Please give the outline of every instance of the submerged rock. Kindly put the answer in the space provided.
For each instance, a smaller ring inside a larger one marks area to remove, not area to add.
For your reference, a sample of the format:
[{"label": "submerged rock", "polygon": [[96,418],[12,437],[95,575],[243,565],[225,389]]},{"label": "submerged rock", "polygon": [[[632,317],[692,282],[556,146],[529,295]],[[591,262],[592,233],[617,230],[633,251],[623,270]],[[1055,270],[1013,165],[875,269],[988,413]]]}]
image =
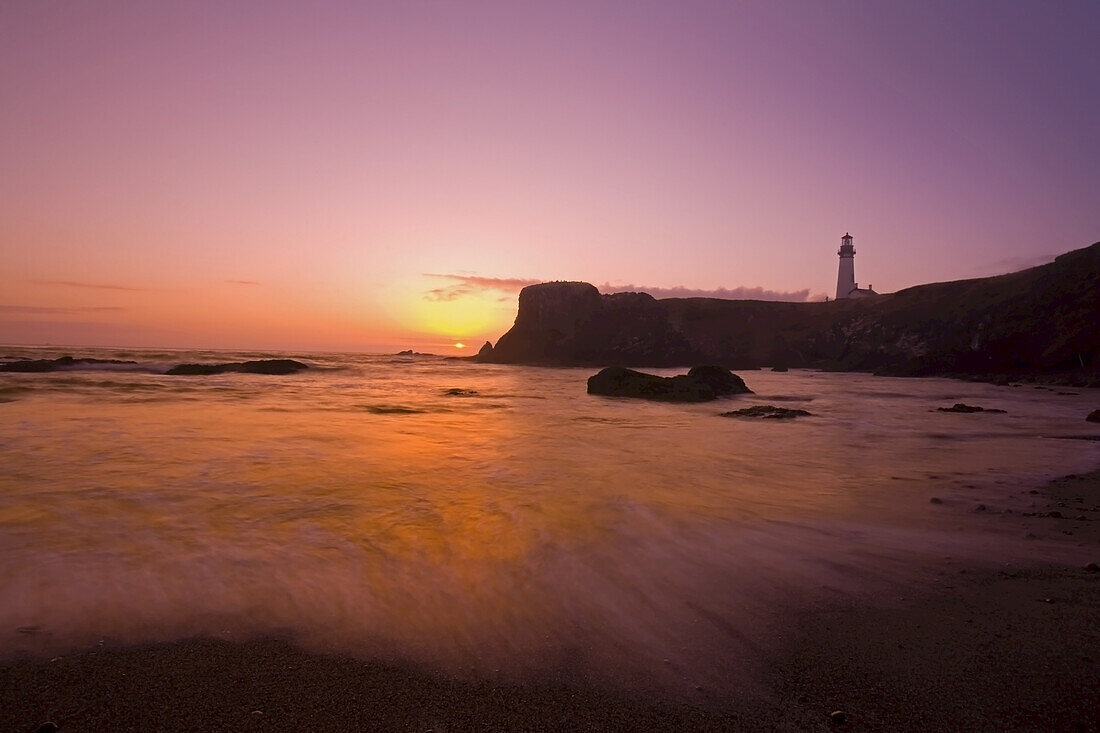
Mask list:
[{"label": "submerged rock", "polygon": [[1093,422],[1100,423],[1100,408],[1090,413],[1085,419],[1089,422]]},{"label": "submerged rock", "polygon": [[247,373],[277,375],[291,374],[310,368],[305,364],[291,359],[271,359],[269,360],[258,360],[234,363],[208,364],[181,364],[168,370],[167,375],[213,375],[227,373]]},{"label": "submerged rock", "polygon": [[810,412],[800,409],[793,409],[778,407],[770,405],[759,405],[738,410],[722,413],[721,416],[728,417],[760,418],[767,419],[788,419],[805,416],[811,416]]},{"label": "submerged rock", "polygon": [[975,413],[979,412],[994,413],[1005,413],[1005,410],[993,408],[983,408],[979,406],[973,406],[962,403],[957,403],[949,408],[939,407],[936,411],[955,413]]}]

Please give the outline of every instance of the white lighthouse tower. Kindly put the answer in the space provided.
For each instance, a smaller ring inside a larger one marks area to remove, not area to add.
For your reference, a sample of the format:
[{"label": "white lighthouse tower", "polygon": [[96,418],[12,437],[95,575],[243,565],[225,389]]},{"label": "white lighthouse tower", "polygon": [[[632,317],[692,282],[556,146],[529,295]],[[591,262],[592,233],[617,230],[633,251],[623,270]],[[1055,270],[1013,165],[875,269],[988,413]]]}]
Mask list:
[{"label": "white lighthouse tower", "polygon": [[839,265],[836,296],[837,299],[858,298],[876,294],[871,287],[860,289],[855,281],[854,270],[854,261],[855,251],[853,243],[853,237],[847,232],[842,238],[842,243],[838,251],[839,259]]}]

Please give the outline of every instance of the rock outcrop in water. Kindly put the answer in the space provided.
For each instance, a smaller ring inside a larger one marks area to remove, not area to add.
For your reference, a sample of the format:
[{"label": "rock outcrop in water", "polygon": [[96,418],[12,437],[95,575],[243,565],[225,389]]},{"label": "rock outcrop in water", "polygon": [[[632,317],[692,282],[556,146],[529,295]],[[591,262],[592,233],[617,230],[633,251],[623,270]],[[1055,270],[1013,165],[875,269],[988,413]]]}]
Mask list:
[{"label": "rock outcrop in water", "polygon": [[801,409],[785,408],[768,405],[758,405],[751,407],[723,413],[720,416],[727,417],[754,418],[767,419],[792,419],[798,417],[811,416],[811,412]]},{"label": "rock outcrop in water", "polygon": [[271,359],[269,360],[258,360],[234,363],[206,364],[181,364],[168,370],[167,375],[213,375],[227,373],[244,373],[278,375],[292,374],[309,368],[306,364],[291,359]]},{"label": "rock outcrop in water", "polygon": [[77,359],[71,356],[63,356],[56,359],[29,360],[23,359],[4,363],[0,363],[0,372],[42,373],[47,372],[62,371],[98,365],[132,365],[138,363],[133,361],[94,359],[96,358],[81,358]]},{"label": "rock outcrop in water", "polygon": [[937,408],[937,412],[958,413],[1005,413],[1006,411],[1002,409],[992,408],[985,408],[978,406],[974,406],[963,403],[956,403],[951,407],[941,407]]},{"label": "rock outcrop in water", "polygon": [[804,303],[688,298],[656,300],[644,292],[601,295],[593,285],[579,282],[556,282],[530,286],[521,290],[516,324],[491,349],[477,355],[478,361],[513,364],[659,366],[720,363],[736,370],[771,365],[861,371],[903,376],[948,375],[997,380],[1039,378],[1070,384],[1100,386],[1100,249],[1100,243],[1065,254],[1048,264],[1000,276],[917,286],[894,293],[860,299]]},{"label": "rock outcrop in water", "polygon": [[711,387],[717,396],[724,396],[742,394],[751,394],[752,390],[748,388],[742,378],[723,367],[714,365],[693,366],[688,372],[687,377],[706,384]]},{"label": "rock outcrop in water", "polygon": [[740,377],[721,367],[713,366],[692,367],[686,375],[663,377],[644,373],[621,367],[608,367],[588,379],[587,388],[589,394],[680,402],[696,402],[712,400],[720,396],[751,393]]},{"label": "rock outcrop in water", "polygon": [[[105,369],[133,367],[133,370],[159,373],[163,367],[155,364],[142,365],[137,362],[112,359],[78,358],[65,356],[55,359],[28,360],[24,359],[7,362],[0,362],[0,372],[42,373],[60,371]],[[164,373],[168,375],[211,375],[227,373],[247,373],[277,375],[291,374],[310,368],[307,364],[289,359],[268,359],[241,362],[208,364],[180,364],[169,369]]]}]

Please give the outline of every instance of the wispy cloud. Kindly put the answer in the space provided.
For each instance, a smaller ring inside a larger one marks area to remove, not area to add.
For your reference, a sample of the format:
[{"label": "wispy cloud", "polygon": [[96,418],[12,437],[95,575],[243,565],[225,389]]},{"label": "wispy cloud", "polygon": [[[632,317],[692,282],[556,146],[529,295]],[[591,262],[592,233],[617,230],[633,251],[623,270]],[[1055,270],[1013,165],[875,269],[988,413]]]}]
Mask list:
[{"label": "wispy cloud", "polygon": [[463,296],[489,291],[509,293],[517,292],[524,287],[542,282],[538,279],[514,278],[498,278],[453,274],[445,274],[425,273],[426,277],[438,278],[450,281],[448,285],[428,290],[424,295],[424,299],[436,301],[451,301]]},{"label": "wispy cloud", "polygon": [[1054,261],[1056,255],[1052,254],[1047,255],[1010,257],[995,261],[991,266],[993,271],[1001,273],[1008,273],[1030,268],[1049,263]]},{"label": "wispy cloud", "polygon": [[111,284],[81,282],[77,281],[30,281],[34,284],[48,286],[75,288],[84,289],[107,290],[137,292],[146,292],[147,288],[140,288]]},{"label": "wispy cloud", "polygon": [[16,305],[6,305],[0,304],[0,314],[45,315],[53,315],[98,312],[113,312],[128,310],[122,307],[106,306],[84,306],[62,307]]},{"label": "wispy cloud", "polygon": [[662,287],[627,285],[615,285],[605,283],[598,286],[599,291],[606,294],[626,292],[645,292],[658,299],[669,298],[715,298],[735,300],[756,300],[802,302],[823,299],[825,295],[812,293],[809,288],[793,291],[782,291],[768,290],[758,286],[754,287],[717,288],[708,290],[688,288],[684,286]]},{"label": "wispy cloud", "polygon": [[[793,291],[778,291],[755,287],[718,288],[709,290],[688,288],[684,286],[667,287],[645,286],[631,284],[615,285],[606,282],[596,287],[601,292],[607,294],[626,292],[645,292],[656,298],[688,298],[697,297],[739,300],[759,300],[800,302],[824,300],[825,293],[812,293],[809,288]],[[426,277],[440,278],[450,281],[448,285],[429,290],[424,295],[424,299],[436,301],[451,301],[467,295],[492,291],[499,293],[498,301],[506,301],[510,299],[509,295],[517,292],[527,286],[544,282],[544,280],[523,278],[496,278],[466,275],[425,273]]]},{"label": "wispy cloud", "polygon": [[225,282],[227,283],[246,286],[257,286],[262,284],[259,281],[247,280],[227,279]]}]

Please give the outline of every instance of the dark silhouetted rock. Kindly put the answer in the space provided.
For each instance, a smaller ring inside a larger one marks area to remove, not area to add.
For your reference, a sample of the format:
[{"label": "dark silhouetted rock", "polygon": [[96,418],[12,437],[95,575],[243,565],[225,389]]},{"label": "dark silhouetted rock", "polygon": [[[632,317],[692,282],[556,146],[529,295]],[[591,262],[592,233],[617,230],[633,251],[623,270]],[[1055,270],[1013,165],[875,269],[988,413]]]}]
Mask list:
[{"label": "dark silhouetted rock", "polygon": [[99,365],[137,364],[135,361],[109,360],[90,358],[75,359],[71,356],[64,356],[51,360],[21,360],[5,363],[0,363],[0,372],[12,372],[35,373],[59,371]]},{"label": "dark silhouetted rock", "polygon": [[941,504],[943,503],[942,499],[941,499],[937,497],[933,497],[931,498],[930,499],[930,503],[935,504]]},{"label": "dark silhouetted rock", "polygon": [[1090,413],[1085,419],[1089,422],[1095,422],[1100,423],[1100,408]]},{"label": "dark silhouetted rock", "polygon": [[168,370],[167,375],[213,375],[227,373],[246,373],[276,375],[285,375],[294,373],[310,368],[305,364],[294,360],[284,359],[272,359],[270,360],[260,360],[232,363],[210,364],[181,364]]},{"label": "dark silhouetted rock", "polygon": [[644,373],[621,367],[609,367],[590,377],[587,383],[587,393],[596,395],[638,398],[682,402],[697,402],[715,399],[717,395],[712,387],[707,383],[685,375],[667,378]]},{"label": "dark silhouetted rock", "polygon": [[724,367],[712,365],[693,366],[688,372],[687,376],[705,383],[711,387],[717,396],[722,396],[739,394],[752,393],[741,378]]},{"label": "dark silhouetted rock", "polygon": [[712,400],[720,396],[750,392],[741,379],[722,367],[707,366],[693,368],[688,374],[666,377],[643,373],[622,367],[608,367],[588,379],[587,389],[590,394],[681,402],[696,402]]},{"label": "dark silhouetted rock", "polygon": [[400,356],[407,355],[414,355],[414,351],[411,349],[406,349],[408,350],[403,350],[396,353],[396,355]]},{"label": "dark silhouetted rock", "polygon": [[469,390],[458,388],[445,389],[443,393],[446,396],[458,396],[462,397],[477,396],[478,392],[473,390]]},{"label": "dark silhouetted rock", "polygon": [[788,370],[789,369],[785,366],[773,366],[772,369],[773,372],[787,372]]},{"label": "dark silhouetted rock", "polygon": [[172,375],[210,375],[219,374],[237,370],[230,367],[236,366],[231,364],[181,364],[169,369],[165,374]]},{"label": "dark silhouetted rock", "polygon": [[670,321],[661,302],[644,293],[621,293],[602,296],[592,284],[577,282],[555,282],[529,286],[520,291],[518,314],[514,325],[482,360],[492,362],[561,365],[586,365],[607,364],[664,366],[697,364],[705,361]]},{"label": "dark silhouetted rock", "polygon": [[272,360],[267,360],[247,361],[242,363],[240,371],[246,373],[281,375],[295,373],[310,368],[307,364],[295,360],[283,359],[276,359]]},{"label": "dark silhouetted rock", "polygon": [[799,409],[792,409],[779,407],[768,405],[759,405],[751,407],[724,413],[720,416],[729,417],[758,418],[769,419],[789,419],[804,416],[809,416],[812,414],[807,411]]},{"label": "dark silhouetted rock", "polygon": [[486,361],[490,359],[493,352],[493,346],[490,341],[486,341],[477,353],[477,360]]},{"label": "dark silhouetted rock", "polygon": [[515,323],[483,360],[498,363],[573,365],[674,366],[719,362],[739,371],[765,364],[877,373],[895,376],[955,376],[1001,382],[1034,379],[1068,386],[1100,386],[1100,270],[1100,243],[1061,255],[1049,264],[995,277],[922,285],[890,294],[825,302],[776,302],[698,298],[655,299],[644,293],[601,294],[588,283],[543,283],[522,289]]},{"label": "dark silhouetted rock", "polygon": [[962,403],[957,403],[949,408],[939,407],[936,411],[954,413],[976,413],[980,412],[993,413],[1005,413],[1005,410],[993,408],[984,408],[977,406],[973,406]]}]

